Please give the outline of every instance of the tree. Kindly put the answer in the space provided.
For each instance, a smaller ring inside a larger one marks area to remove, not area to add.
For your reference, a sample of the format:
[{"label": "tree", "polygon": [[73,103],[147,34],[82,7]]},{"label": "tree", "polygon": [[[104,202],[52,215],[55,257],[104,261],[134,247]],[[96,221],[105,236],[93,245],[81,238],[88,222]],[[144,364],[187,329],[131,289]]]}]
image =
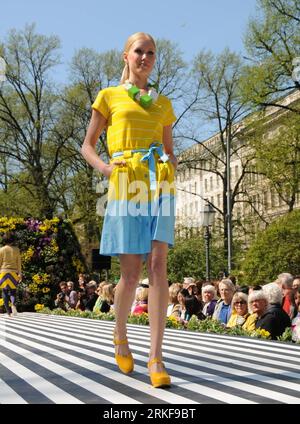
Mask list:
[{"label": "tree", "polygon": [[250,60],[255,64],[245,67],[244,73],[243,94],[245,99],[251,100],[253,107],[277,106],[286,109],[300,115],[300,108],[292,104],[288,105],[283,104],[280,99],[292,90],[296,90],[300,92],[300,25],[300,9],[298,0],[258,0],[259,10],[259,14],[256,18],[252,18],[249,23],[248,29],[245,38],[245,44]]},{"label": "tree", "polygon": [[[205,279],[206,270],[205,267],[205,253],[204,238],[200,236],[184,240],[177,240],[174,248],[169,250],[168,259],[168,277],[171,282],[182,282],[184,277],[189,276],[201,280]],[[211,274],[213,278],[217,278],[220,272],[224,270],[226,266],[223,254],[223,249],[218,246],[214,243],[211,249]]]},{"label": "tree", "polygon": [[[248,165],[254,157],[249,154],[245,155],[245,143],[243,137],[244,128],[240,121],[249,111],[247,103],[241,100],[239,86],[242,68],[242,59],[236,54],[226,48],[220,55],[214,55],[210,52],[201,51],[195,59],[193,69],[193,84],[197,92],[195,96],[197,100],[192,108],[194,116],[201,117],[204,122],[208,122],[214,127],[217,134],[213,143],[202,142],[195,133],[190,135],[182,134],[184,138],[197,143],[199,147],[189,152],[187,157],[183,154],[180,163],[182,169],[186,167],[215,174],[222,184],[222,204],[220,208],[216,203],[211,204],[219,213],[222,221],[224,246],[224,257],[228,257],[228,252],[231,247],[231,216],[235,204],[241,196],[245,195],[245,189],[242,184],[244,178],[248,171]],[[238,159],[242,166],[240,173],[233,185],[230,180],[229,164]],[[202,197],[205,197],[205,191],[202,187]],[[228,191],[230,195],[230,202],[228,202]]]},{"label": "tree", "polygon": [[[296,196],[300,191],[300,121],[298,116],[290,113],[281,117],[278,122],[268,122],[268,117],[254,122],[255,129],[249,141],[255,152],[257,171],[268,179],[269,186],[274,188],[282,200],[288,207],[289,212],[293,210],[296,200]],[[271,134],[267,135],[268,131]]]},{"label": "tree", "polygon": [[258,233],[256,239],[252,244],[249,249],[242,264],[241,268],[244,274],[243,281],[249,284],[264,284],[272,281],[276,279],[277,275],[283,272],[289,272],[294,275],[300,274],[300,210],[295,210],[272,222],[265,230]]},{"label": "tree", "polygon": [[[27,25],[23,31],[18,32],[14,30],[10,31],[7,42],[0,47],[1,54],[7,63],[7,81],[0,90],[0,117],[1,127],[0,131],[1,145],[0,152],[10,164],[10,172],[15,183],[24,188],[39,206],[39,217],[51,217],[54,211],[56,196],[55,190],[51,190],[51,184],[56,171],[62,163],[61,154],[64,149],[66,140],[70,135],[65,133],[63,137],[56,137],[55,127],[60,119],[56,115],[59,99],[50,80],[49,73],[59,62],[58,50],[60,45],[58,38],[54,36],[47,37],[42,35],[36,34],[34,25]],[[18,178],[23,171],[27,178]]]}]

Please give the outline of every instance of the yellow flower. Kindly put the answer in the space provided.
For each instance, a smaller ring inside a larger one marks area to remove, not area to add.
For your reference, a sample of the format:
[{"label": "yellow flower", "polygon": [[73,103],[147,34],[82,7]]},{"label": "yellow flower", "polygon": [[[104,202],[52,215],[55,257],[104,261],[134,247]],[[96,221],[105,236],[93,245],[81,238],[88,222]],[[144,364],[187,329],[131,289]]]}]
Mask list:
[{"label": "yellow flower", "polygon": [[55,239],[52,239],[50,243],[51,248],[53,253],[57,253],[59,250],[59,248]]},{"label": "yellow flower", "polygon": [[1,217],[0,220],[0,233],[5,233],[8,231],[13,230],[15,229],[17,224],[24,224],[24,218],[14,217],[9,217],[11,218],[5,217]]},{"label": "yellow flower", "polygon": [[44,304],[36,304],[34,307],[35,311],[38,311],[44,308]]},{"label": "yellow flower", "polygon": [[46,287],[45,286],[42,290],[43,293],[46,293],[50,291],[50,288]]},{"label": "yellow flower", "polygon": [[42,224],[39,226],[39,230],[43,233],[48,232],[46,231],[50,230],[55,233],[57,233],[58,229],[57,230],[57,225],[59,222],[59,218],[55,218],[48,220],[49,219],[44,220]]},{"label": "yellow flower", "polygon": [[33,275],[32,279],[34,284],[38,285],[41,284],[48,284],[50,281],[50,275],[45,273],[41,273],[43,274],[37,274]]},{"label": "yellow flower", "polygon": [[31,246],[30,246],[27,251],[22,254],[21,253],[22,263],[26,263],[29,262],[34,254],[35,251],[33,247]]},{"label": "yellow flower", "polygon": [[0,307],[4,305],[4,301],[1,297],[0,300]]}]

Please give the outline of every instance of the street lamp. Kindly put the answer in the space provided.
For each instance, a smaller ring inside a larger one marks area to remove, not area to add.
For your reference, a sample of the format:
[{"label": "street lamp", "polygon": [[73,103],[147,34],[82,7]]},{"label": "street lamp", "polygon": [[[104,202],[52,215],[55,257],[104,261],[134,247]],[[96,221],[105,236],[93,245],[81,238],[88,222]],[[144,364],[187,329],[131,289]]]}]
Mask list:
[{"label": "street lamp", "polygon": [[204,228],[205,249],[206,255],[206,281],[209,282],[210,280],[210,240],[211,236],[210,232],[210,228],[213,224],[215,215],[215,211],[211,204],[206,199],[206,203],[205,203],[203,211],[201,211],[202,219],[202,225]]}]

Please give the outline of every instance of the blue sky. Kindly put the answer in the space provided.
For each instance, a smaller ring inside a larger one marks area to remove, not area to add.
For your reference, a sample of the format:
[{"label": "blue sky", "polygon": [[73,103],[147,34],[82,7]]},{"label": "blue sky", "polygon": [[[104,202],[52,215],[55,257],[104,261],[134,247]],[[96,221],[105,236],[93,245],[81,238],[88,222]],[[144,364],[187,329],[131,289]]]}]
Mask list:
[{"label": "blue sky", "polygon": [[37,32],[47,35],[54,34],[60,37],[62,48],[61,52],[63,64],[57,76],[60,83],[67,79],[66,68],[76,49],[87,47],[103,52],[115,48],[121,51],[128,36],[137,31],[148,32],[156,38],[165,38],[177,43],[184,55],[185,60],[189,61],[203,48],[211,49],[215,54],[228,47],[235,51],[244,53],[242,36],[245,32],[249,17],[255,14],[256,6],[256,0],[154,0],[150,1],[134,0],[90,0],[85,2],[81,0],[53,0],[45,2],[40,0],[4,0],[0,6],[0,37],[2,41],[10,28],[22,29],[26,23],[36,23]]}]

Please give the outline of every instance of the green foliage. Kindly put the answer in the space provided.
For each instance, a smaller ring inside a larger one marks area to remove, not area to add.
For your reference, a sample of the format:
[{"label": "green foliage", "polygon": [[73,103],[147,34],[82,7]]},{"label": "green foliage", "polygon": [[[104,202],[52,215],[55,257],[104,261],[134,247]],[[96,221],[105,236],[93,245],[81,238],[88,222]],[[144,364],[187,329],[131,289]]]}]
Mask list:
[{"label": "green foliage", "polygon": [[21,252],[22,266],[22,280],[18,286],[17,305],[19,311],[34,311],[36,304],[52,307],[54,299],[58,291],[58,285],[60,281],[65,280],[77,281],[78,273],[85,272],[86,268],[84,260],[80,250],[80,246],[72,227],[70,221],[57,218],[41,221],[34,219],[12,218],[2,217],[0,220],[0,236],[9,231],[16,235],[16,240]]},{"label": "green foliage", "polygon": [[192,316],[192,317],[188,323],[187,328],[189,330],[203,332],[222,334],[237,336],[241,336],[261,338],[269,339],[271,334],[266,331],[259,329],[252,331],[247,331],[242,328],[243,327],[237,326],[229,328],[222,323],[216,320],[209,318],[204,319],[206,320],[198,320],[196,316]]},{"label": "green foliage", "polygon": [[254,106],[270,104],[277,97],[283,94],[284,90],[299,89],[299,84],[292,80],[293,68],[293,59],[300,55],[300,41],[299,8],[296,0],[258,0],[258,15],[250,20],[247,32],[245,38],[245,44],[248,55],[250,55],[252,63],[256,62],[256,64],[246,67],[242,81],[243,94],[245,99],[250,100]]},{"label": "green foliage", "polygon": [[260,232],[245,255],[245,259],[242,264],[243,278],[243,283],[250,284],[264,284],[275,279],[278,274],[285,271],[295,275],[300,273],[300,210],[295,210],[274,221],[268,226],[266,230]]},{"label": "green foliage", "polygon": [[292,210],[294,205],[295,199],[300,187],[300,120],[298,116],[289,114],[288,116],[284,116],[280,119],[279,126],[276,130],[272,121],[271,131],[274,131],[271,137],[264,137],[267,124],[266,119],[260,120],[256,120],[254,124],[254,134],[249,140],[251,147],[255,150],[257,171],[265,175],[268,179],[270,186],[274,188],[283,200]]},{"label": "green foliage", "polygon": [[[174,247],[169,250],[168,259],[168,279],[172,282],[178,282],[182,281],[184,277],[188,275],[200,280],[205,278],[206,267],[205,264],[205,244],[203,236],[199,236],[188,239],[183,239],[176,240]],[[226,269],[226,260],[224,256],[223,248],[211,242],[210,254],[211,272],[211,278],[217,277],[220,271]]]},{"label": "green foliage", "polygon": [[282,335],[276,338],[280,341],[287,342],[292,342],[292,331],[291,327],[287,327]]}]

